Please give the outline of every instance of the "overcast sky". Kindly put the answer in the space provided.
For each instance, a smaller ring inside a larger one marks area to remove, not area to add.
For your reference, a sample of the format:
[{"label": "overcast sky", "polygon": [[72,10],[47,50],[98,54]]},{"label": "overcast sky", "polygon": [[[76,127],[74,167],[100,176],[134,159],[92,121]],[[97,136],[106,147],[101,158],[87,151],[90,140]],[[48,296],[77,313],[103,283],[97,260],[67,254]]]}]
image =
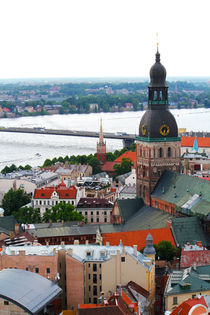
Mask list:
[{"label": "overcast sky", "polygon": [[69,77],[148,77],[149,69],[153,63],[156,50],[156,32],[159,32],[159,50],[161,54],[161,60],[167,70],[167,76],[210,76],[210,23],[209,19],[210,9],[210,0],[62,0],[0,0],[0,78]]}]

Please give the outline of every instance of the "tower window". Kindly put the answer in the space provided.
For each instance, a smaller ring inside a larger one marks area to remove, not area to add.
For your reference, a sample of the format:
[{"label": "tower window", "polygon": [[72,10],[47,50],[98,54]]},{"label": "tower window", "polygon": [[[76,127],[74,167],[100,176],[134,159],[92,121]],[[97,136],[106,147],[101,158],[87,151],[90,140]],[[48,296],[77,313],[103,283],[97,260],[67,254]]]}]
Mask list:
[{"label": "tower window", "polygon": [[159,150],[159,156],[160,158],[163,157],[163,149],[161,147]]},{"label": "tower window", "polygon": [[171,157],[171,149],[172,148],[168,147],[168,157]]}]

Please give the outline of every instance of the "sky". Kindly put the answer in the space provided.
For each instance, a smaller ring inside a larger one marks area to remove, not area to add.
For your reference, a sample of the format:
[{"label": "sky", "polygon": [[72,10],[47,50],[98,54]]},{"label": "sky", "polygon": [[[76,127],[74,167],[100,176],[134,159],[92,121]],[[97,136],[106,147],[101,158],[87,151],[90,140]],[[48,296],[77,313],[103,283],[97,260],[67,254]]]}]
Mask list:
[{"label": "sky", "polygon": [[210,6],[210,0],[96,0],[0,0],[0,78],[12,78],[77,77],[148,77],[150,68],[154,62],[157,40],[156,35],[157,31],[162,64],[167,68],[167,77],[180,76],[210,76],[210,38],[209,34],[210,28],[209,18]]}]

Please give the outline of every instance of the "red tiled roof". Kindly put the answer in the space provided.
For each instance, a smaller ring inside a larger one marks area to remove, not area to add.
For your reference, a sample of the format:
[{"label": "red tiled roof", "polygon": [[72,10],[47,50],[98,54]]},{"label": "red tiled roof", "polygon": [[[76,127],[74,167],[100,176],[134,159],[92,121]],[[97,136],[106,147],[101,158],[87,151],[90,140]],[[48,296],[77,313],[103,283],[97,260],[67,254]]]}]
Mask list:
[{"label": "red tiled roof", "polygon": [[176,315],[180,314],[184,315],[188,315],[190,310],[191,310],[193,306],[197,305],[197,307],[193,310],[191,314],[193,315],[200,314],[207,314],[207,308],[204,297],[203,296],[200,298],[189,299],[185,301],[181,304],[173,311],[172,311],[171,315]]},{"label": "red tiled roof", "polygon": [[101,168],[102,172],[114,172],[114,170],[113,166],[116,164],[118,164],[118,163],[114,161],[115,162],[113,162],[107,161],[109,162],[105,162],[102,166]]},{"label": "red tiled roof", "polygon": [[76,197],[77,190],[75,186],[69,187],[68,189],[64,183],[61,183],[61,184],[55,187],[48,187],[37,189],[35,189],[34,195],[34,199],[50,199],[53,192],[56,191],[59,197],[59,199],[75,199]]},{"label": "red tiled roof", "polygon": [[161,241],[166,240],[170,241],[174,246],[176,246],[169,226],[165,228],[155,229],[150,230],[132,231],[125,232],[107,233],[103,233],[103,241],[105,245],[107,241],[108,242],[112,245],[119,245],[121,239],[123,245],[128,246],[138,245],[138,250],[141,250],[145,245],[146,247],[146,238],[149,232],[150,232],[153,238],[153,244],[156,244]]},{"label": "red tiled roof", "polygon": [[[181,141],[181,147],[193,147],[194,143],[195,137],[188,137],[182,136]],[[198,147],[209,147],[210,149],[210,137],[197,137]]]},{"label": "red tiled roof", "polygon": [[113,162],[119,162],[121,163],[123,158],[125,158],[130,159],[135,165],[136,161],[136,152],[128,151],[126,151],[126,152],[121,155],[121,156],[114,160],[116,161]]},{"label": "red tiled roof", "polygon": [[11,112],[9,111],[11,110],[6,107],[4,107],[3,110],[5,112]]}]

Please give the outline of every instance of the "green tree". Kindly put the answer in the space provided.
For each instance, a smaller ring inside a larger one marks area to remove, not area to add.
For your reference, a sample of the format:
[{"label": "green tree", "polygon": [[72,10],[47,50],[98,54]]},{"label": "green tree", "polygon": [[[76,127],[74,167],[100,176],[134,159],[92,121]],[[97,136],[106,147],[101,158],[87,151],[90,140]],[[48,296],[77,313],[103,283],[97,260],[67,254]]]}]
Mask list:
[{"label": "green tree", "polygon": [[7,216],[14,214],[12,213],[18,211],[18,209],[30,202],[30,197],[23,191],[25,190],[19,189],[15,190],[15,191],[11,188],[4,196],[2,202],[2,206],[4,210],[4,215]]},{"label": "green tree", "polygon": [[98,159],[96,157],[92,156],[89,161],[88,160],[90,166],[92,166],[93,172],[93,174],[96,174],[101,172],[101,168],[100,163]]},{"label": "green tree", "polygon": [[46,159],[43,165],[43,167],[47,167],[52,165],[53,164],[51,160],[50,159]]},{"label": "green tree", "polygon": [[177,255],[176,249],[172,244],[170,241],[164,240],[159,242],[156,247],[156,255],[157,259],[165,260],[169,261],[173,259],[173,257]]},{"label": "green tree", "polygon": [[82,221],[84,218],[81,214],[75,211],[75,207],[73,205],[69,204],[66,204],[64,201],[56,205],[50,209],[46,210],[43,214],[43,219],[42,217],[43,222],[50,222],[48,221],[52,220],[52,222],[58,222],[63,220],[66,221]]},{"label": "green tree", "polygon": [[111,152],[107,152],[106,157],[107,157],[107,161],[114,161],[115,159],[115,157],[113,153]]},{"label": "green tree", "polygon": [[30,224],[35,223],[41,223],[41,219],[40,210],[32,208],[33,207],[23,207],[19,209],[18,210],[13,212],[13,214],[16,219],[18,223]]},{"label": "green tree", "polygon": [[136,150],[136,143],[134,141],[130,146],[130,150],[133,152],[137,151]]},{"label": "green tree", "polygon": [[117,176],[124,174],[125,174],[131,171],[131,168],[133,164],[131,160],[127,158],[123,158],[121,164],[115,164],[114,167],[113,167]]}]

